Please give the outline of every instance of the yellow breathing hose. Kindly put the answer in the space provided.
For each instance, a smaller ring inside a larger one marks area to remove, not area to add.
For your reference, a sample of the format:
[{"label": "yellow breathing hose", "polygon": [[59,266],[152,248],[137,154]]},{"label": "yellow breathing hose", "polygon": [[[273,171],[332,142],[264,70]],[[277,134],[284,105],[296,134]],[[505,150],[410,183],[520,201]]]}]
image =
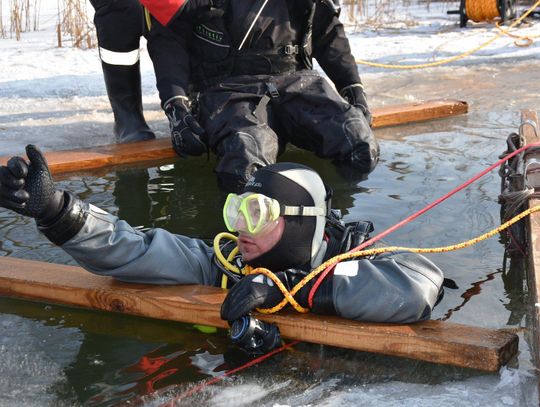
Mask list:
[{"label": "yellow breathing hose", "polygon": [[[226,259],[221,251],[221,241],[224,239],[228,239],[234,242],[237,242],[237,236],[227,232],[223,232],[216,235],[213,242],[213,248],[216,256],[220,263],[228,270],[240,276],[248,274],[253,268],[249,266],[245,266],[244,268],[240,269],[236,266],[232,264],[233,258],[237,255],[239,251],[238,246],[235,246],[233,250],[229,254]],[[227,288],[228,278],[227,274],[223,274],[221,281],[221,288]]]}]

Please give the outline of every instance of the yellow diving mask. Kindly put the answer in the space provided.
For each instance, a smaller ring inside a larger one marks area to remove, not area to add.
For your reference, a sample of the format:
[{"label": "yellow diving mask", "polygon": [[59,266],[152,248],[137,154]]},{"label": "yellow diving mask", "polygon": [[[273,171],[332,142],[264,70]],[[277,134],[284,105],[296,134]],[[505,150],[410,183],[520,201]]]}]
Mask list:
[{"label": "yellow diving mask", "polygon": [[276,199],[271,198],[259,193],[246,192],[240,195],[230,193],[227,198],[223,210],[223,216],[226,227],[231,232],[242,232],[252,235],[256,235],[262,232],[269,232],[277,225],[279,217],[288,215],[299,216],[325,216],[326,212],[326,208],[303,206],[288,206],[280,204]]}]

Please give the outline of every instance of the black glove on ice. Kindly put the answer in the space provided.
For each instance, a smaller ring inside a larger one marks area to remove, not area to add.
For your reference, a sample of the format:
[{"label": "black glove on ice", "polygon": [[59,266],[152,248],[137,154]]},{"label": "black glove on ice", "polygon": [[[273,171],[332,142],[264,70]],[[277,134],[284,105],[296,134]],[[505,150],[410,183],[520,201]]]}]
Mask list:
[{"label": "black glove on ice", "polygon": [[368,107],[367,100],[362,84],[354,84],[348,86],[344,88],[340,91],[340,95],[350,104],[360,110],[361,110],[370,126],[372,125],[373,119]]},{"label": "black glove on ice", "polygon": [[191,114],[189,110],[189,103],[186,97],[179,97],[172,100],[165,105],[164,109],[169,121],[171,133],[171,138],[174,150],[179,156],[184,158],[188,155],[199,156],[207,152],[207,145],[201,140],[201,136],[205,135],[205,131]]},{"label": "black glove on ice", "polygon": [[46,160],[38,148],[33,145],[26,145],[26,152],[29,162],[18,156],[10,158],[6,166],[0,166],[0,206],[10,209],[20,214],[34,218],[41,224],[46,224],[56,218],[62,210],[64,203],[64,193],[57,190],[50,174]]}]

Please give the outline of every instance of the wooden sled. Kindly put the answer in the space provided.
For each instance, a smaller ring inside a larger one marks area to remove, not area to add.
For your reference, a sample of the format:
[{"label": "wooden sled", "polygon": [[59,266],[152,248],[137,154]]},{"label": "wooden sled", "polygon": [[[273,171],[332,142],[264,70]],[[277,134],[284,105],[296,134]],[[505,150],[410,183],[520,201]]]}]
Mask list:
[{"label": "wooden sled", "polygon": [[[337,317],[300,314],[291,311],[270,315],[256,315],[262,320],[277,324],[283,337],[321,344],[362,351],[371,352],[493,372],[510,361],[518,349],[518,336],[504,329],[496,330],[433,320],[407,325],[356,322]],[[200,324],[227,328],[226,322],[220,319],[220,308],[226,292],[219,288],[203,286],[160,286],[122,283],[111,278],[93,275],[79,267],[54,264],[8,257],[2,257],[0,261],[0,295],[43,302],[123,313],[157,319]]]},{"label": "wooden sled", "polygon": [[[75,150],[51,152],[45,153],[51,172],[54,175],[77,172],[81,172],[113,166],[157,162],[172,161],[178,157],[172,148],[170,138],[166,138],[125,144],[107,145]],[[454,116],[467,113],[468,107],[466,102],[454,100],[434,100],[403,105],[396,105],[373,110],[373,127],[377,128]],[[0,165],[4,165],[10,157],[0,157]]]}]

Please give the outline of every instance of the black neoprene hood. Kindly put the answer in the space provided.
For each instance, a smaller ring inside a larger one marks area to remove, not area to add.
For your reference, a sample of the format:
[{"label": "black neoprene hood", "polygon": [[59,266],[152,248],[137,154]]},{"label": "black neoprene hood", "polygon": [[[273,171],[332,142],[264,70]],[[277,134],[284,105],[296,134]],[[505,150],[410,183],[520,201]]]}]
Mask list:
[{"label": "black neoprene hood", "polygon": [[[268,197],[278,200],[280,204],[292,206],[324,206],[326,193],[323,182],[315,171],[304,165],[293,163],[277,163],[262,168],[256,171],[253,177],[245,185],[244,192],[260,193]],[[285,224],[283,235],[279,242],[269,251],[249,262],[251,266],[268,268],[273,271],[279,271],[291,268],[309,268],[313,256],[322,241],[322,231],[324,227],[324,216],[284,216]]]}]

